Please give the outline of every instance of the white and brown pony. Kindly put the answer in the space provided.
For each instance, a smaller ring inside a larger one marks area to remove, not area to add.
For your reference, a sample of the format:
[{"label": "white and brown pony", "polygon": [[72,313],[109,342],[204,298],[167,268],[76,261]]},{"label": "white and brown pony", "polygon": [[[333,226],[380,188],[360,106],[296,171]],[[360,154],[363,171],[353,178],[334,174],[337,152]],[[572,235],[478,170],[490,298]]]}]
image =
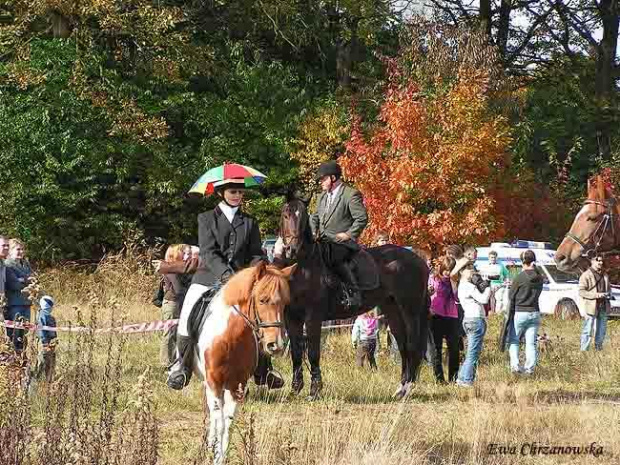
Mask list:
[{"label": "white and brown pony", "polygon": [[555,255],[555,262],[560,270],[571,271],[578,268],[585,269],[590,265],[588,260],[599,254],[620,254],[620,209],[610,186],[601,175],[597,175],[588,182],[588,196],[579,212],[575,218],[569,231],[558,248]]},{"label": "white and brown pony", "polygon": [[248,268],[236,273],[214,297],[209,307],[208,314],[199,337],[195,366],[204,383],[209,413],[209,426],[208,443],[214,454],[214,463],[220,465],[225,462],[229,438],[229,430],[239,403],[243,401],[247,381],[256,369],[260,350],[272,355],[282,354],[284,347],[284,310],[290,299],[289,280],[295,265],[282,270],[261,262],[256,266]]}]

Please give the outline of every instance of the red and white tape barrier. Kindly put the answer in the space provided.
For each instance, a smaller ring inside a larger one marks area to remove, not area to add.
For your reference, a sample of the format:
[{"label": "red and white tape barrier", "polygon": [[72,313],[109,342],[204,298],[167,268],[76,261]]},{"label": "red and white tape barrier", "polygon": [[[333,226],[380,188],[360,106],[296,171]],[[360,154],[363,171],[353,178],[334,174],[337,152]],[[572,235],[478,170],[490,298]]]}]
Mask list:
[{"label": "red and white tape barrier", "polygon": [[[89,327],[81,326],[64,326],[52,327],[39,325],[31,323],[26,323],[16,322],[8,320],[4,321],[0,321],[0,326],[16,329],[39,330],[54,332],[80,332],[107,333],[113,332],[120,333],[143,333],[169,330],[178,324],[178,319],[160,320],[156,321],[131,324],[109,328],[98,328],[94,329]],[[338,325],[322,326],[323,330],[352,327],[352,324],[347,324],[343,325]]]},{"label": "red and white tape barrier", "polygon": [[89,327],[81,326],[63,326],[53,327],[37,325],[37,324],[8,321],[0,322],[0,326],[4,326],[8,328],[19,329],[38,330],[42,330],[54,332],[82,332],[105,333],[115,332],[122,333],[142,333],[168,330],[177,325],[179,320],[174,318],[173,320],[163,320],[131,324],[109,328],[98,328],[94,329]]}]

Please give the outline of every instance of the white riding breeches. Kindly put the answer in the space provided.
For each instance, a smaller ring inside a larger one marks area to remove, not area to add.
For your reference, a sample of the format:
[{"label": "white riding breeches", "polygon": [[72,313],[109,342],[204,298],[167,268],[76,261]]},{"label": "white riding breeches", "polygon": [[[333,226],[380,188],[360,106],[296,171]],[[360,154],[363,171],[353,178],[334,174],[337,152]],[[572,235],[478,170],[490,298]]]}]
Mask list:
[{"label": "white riding breeches", "polygon": [[186,294],[180,316],[177,331],[178,335],[187,337],[189,336],[188,321],[192,310],[196,303],[198,302],[205,292],[209,291],[211,287],[199,284],[191,284]]}]

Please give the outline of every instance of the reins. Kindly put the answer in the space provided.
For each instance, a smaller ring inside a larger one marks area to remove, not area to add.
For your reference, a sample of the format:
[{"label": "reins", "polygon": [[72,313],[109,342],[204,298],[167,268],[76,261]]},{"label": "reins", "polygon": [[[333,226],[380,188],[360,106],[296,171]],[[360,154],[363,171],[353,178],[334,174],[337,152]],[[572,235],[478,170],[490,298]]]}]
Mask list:
[{"label": "reins", "polygon": [[[582,240],[569,231],[565,236],[580,246],[582,250],[581,256],[590,259],[599,254],[599,249],[606,235],[607,230],[610,229],[613,239],[614,246],[618,245],[617,236],[617,229],[616,225],[617,217],[614,212],[615,200],[611,199],[606,202],[591,200],[586,200],[583,205],[596,205],[605,208],[605,213],[603,217],[599,222],[593,233],[587,239]],[[620,250],[614,250],[603,253],[606,255],[616,255],[620,254]],[[595,243],[589,246],[590,241]]]}]

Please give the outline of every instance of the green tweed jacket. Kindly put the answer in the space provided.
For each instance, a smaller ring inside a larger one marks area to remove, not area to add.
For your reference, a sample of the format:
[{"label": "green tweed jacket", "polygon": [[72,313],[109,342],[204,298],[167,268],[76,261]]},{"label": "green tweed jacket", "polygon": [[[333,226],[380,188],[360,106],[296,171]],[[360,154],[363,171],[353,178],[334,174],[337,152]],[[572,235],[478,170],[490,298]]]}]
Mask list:
[{"label": "green tweed jacket", "polygon": [[317,211],[311,218],[311,225],[313,234],[335,241],[336,234],[345,232],[349,234],[353,241],[357,241],[368,223],[368,217],[361,193],[357,190],[345,184],[343,184],[335,199],[332,202],[328,209],[327,207],[328,197],[327,193],[323,193],[319,200]]}]

